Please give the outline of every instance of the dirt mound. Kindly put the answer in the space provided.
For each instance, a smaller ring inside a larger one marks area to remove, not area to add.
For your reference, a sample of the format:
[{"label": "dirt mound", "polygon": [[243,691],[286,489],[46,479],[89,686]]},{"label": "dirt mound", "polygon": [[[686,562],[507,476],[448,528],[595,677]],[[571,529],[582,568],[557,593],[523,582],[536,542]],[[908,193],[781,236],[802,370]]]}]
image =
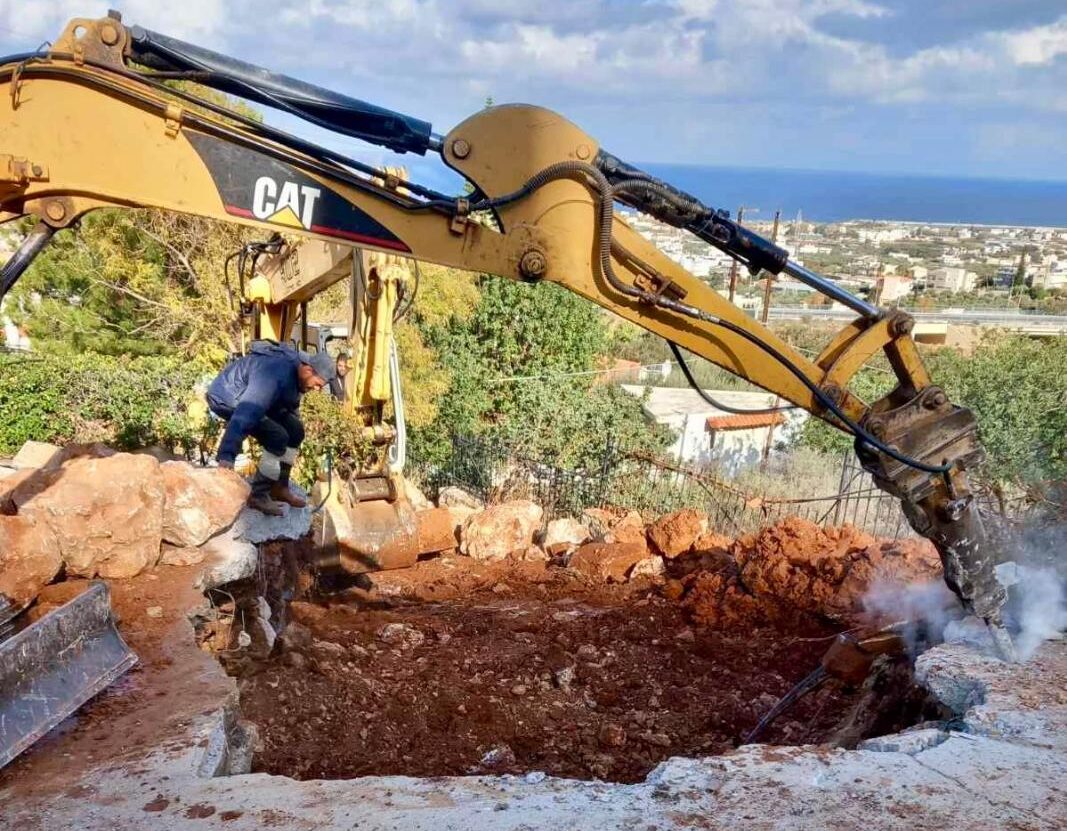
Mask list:
[{"label": "dirt mound", "polygon": [[759,625],[779,620],[792,609],[839,621],[851,621],[863,613],[863,598],[876,583],[912,583],[941,579],[941,565],[935,549],[927,540],[914,539],[891,541],[878,540],[852,527],[821,527],[803,519],[791,518],[735,541],[723,556],[694,555],[687,562],[692,571],[682,579],[685,592],[683,603],[696,623],[726,627]]}]

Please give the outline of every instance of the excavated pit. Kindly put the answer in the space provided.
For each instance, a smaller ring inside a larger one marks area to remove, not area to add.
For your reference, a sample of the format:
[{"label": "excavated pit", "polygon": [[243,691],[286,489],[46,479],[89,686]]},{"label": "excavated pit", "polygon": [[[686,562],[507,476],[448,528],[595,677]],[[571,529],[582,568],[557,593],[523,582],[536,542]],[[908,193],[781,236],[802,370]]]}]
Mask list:
[{"label": "excavated pit", "polygon": [[[239,680],[241,718],[255,725],[259,737],[252,770],[303,779],[340,779],[375,775],[432,776],[541,773],[572,778],[637,783],[666,758],[716,755],[733,749],[773,704],[812,669],[843,625],[789,604],[763,603],[764,614],[707,616],[701,586],[681,600],[678,581],[614,584],[592,583],[566,569],[541,562],[478,563],[458,556],[436,558],[328,595],[317,593],[302,566],[307,542],[264,545],[258,576],[215,597],[224,626],[209,622],[198,627],[202,646],[214,649],[228,672]],[[887,662],[862,690],[828,683],[781,716],[761,739],[771,745],[830,744],[845,746],[944,715],[914,683],[908,661]],[[233,649],[238,630],[247,631],[252,646]],[[269,629],[254,619],[270,607]],[[708,578],[688,576],[689,587]],[[282,632],[272,647],[274,628]]]}]

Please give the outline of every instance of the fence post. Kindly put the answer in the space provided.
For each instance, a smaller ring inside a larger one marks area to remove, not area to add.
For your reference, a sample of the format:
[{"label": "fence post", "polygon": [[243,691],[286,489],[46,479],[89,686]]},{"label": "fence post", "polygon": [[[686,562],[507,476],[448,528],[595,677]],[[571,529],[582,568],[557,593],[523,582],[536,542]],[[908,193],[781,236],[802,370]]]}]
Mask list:
[{"label": "fence post", "polygon": [[838,495],[835,501],[834,512],[834,519],[833,523],[835,526],[840,525],[840,517],[842,506],[842,500],[841,495],[845,490],[848,481],[849,465],[848,466],[849,459],[848,450],[842,455],[841,470],[839,478]]},{"label": "fence post", "polygon": [[613,435],[607,435],[605,439],[604,447],[602,453],[599,475],[599,482],[597,498],[597,503],[602,506],[605,501],[608,488],[608,480],[613,470],[616,453],[615,443],[617,442]]}]

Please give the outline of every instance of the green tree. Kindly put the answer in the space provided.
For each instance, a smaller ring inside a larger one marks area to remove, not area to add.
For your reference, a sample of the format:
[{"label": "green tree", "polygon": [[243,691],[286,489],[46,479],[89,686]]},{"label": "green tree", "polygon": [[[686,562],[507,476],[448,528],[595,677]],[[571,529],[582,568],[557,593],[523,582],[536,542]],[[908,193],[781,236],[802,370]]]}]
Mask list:
[{"label": "green tree", "polygon": [[1012,289],[1018,289],[1026,285],[1026,272],[1027,252],[1024,250],[1020,255],[1012,283]]},{"label": "green tree", "polygon": [[[1067,360],[1067,336],[1049,340],[993,334],[984,338],[970,355],[948,347],[929,351],[924,356],[934,382],[943,388],[954,403],[972,409],[978,421],[980,437],[988,457],[980,475],[994,483],[1033,486],[1062,481],[1067,474],[1067,378],[1061,370]],[[826,451],[839,452],[852,446],[852,438],[814,417],[807,422],[800,438],[801,444]],[[885,392],[887,377],[875,366],[861,371],[849,388],[866,401],[872,402]]]},{"label": "green tree", "polygon": [[78,229],[60,231],[18,283],[5,310],[15,323],[25,326],[38,351],[91,351],[109,354],[176,354],[219,363],[240,344],[240,325],[231,294],[237,289],[223,280],[224,262],[228,254],[256,235],[250,230],[226,223],[154,210],[114,210],[98,210],[86,216]]},{"label": "green tree", "polygon": [[557,464],[572,466],[592,461],[610,436],[628,445],[654,446],[665,437],[647,427],[638,401],[612,385],[596,384],[598,360],[607,350],[610,338],[604,315],[593,304],[551,283],[528,285],[487,277],[480,282],[480,301],[467,319],[452,317],[446,323],[426,327],[426,340],[450,375],[451,385],[440,401],[438,415],[429,427],[412,432],[413,456],[441,464],[448,458],[451,434],[485,435]]},{"label": "green tree", "polygon": [[981,439],[989,457],[982,474],[994,481],[1028,486],[1063,481],[1067,473],[1067,380],[1062,368],[1067,364],[1067,337],[1044,340],[995,333],[986,337],[970,356],[946,348],[929,355],[928,362],[932,376],[946,391],[954,402],[972,409],[978,420]]}]

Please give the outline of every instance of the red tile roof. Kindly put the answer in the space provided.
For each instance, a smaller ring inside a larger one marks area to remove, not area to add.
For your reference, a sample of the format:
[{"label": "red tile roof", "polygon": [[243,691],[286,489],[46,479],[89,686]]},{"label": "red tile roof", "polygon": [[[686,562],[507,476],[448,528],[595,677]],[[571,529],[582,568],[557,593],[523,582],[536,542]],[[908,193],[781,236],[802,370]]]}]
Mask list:
[{"label": "red tile roof", "polygon": [[710,430],[732,430],[766,428],[781,425],[786,421],[783,413],[769,413],[765,414],[737,414],[707,417],[706,428]]}]

